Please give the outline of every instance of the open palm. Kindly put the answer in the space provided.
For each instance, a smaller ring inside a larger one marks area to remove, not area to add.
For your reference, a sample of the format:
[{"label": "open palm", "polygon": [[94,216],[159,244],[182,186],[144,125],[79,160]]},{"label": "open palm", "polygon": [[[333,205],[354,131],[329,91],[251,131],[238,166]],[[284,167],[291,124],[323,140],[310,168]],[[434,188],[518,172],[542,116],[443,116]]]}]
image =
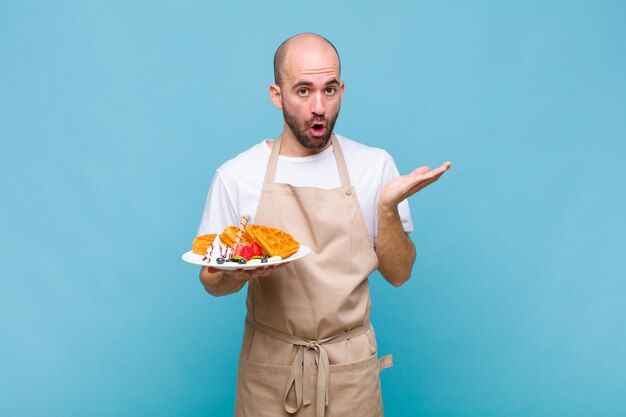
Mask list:
[{"label": "open palm", "polygon": [[423,166],[418,168],[406,175],[397,177],[384,185],[379,198],[379,205],[389,208],[397,206],[400,202],[416,193],[422,189],[438,180],[451,166],[451,162],[446,162],[439,167],[431,171],[428,166]]}]

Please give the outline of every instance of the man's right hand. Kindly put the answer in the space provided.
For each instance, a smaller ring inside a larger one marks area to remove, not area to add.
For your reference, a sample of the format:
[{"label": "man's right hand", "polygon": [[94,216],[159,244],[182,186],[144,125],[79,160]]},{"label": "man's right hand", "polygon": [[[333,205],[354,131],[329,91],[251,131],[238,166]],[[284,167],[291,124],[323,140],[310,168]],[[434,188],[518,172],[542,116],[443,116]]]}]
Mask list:
[{"label": "man's right hand", "polygon": [[253,278],[257,278],[269,275],[275,270],[284,267],[286,262],[277,266],[261,267],[250,270],[239,269],[231,270],[223,270],[210,267],[202,267],[200,273],[200,280],[204,286],[207,292],[215,296],[220,296],[230,294],[239,291],[245,284],[249,280]]}]

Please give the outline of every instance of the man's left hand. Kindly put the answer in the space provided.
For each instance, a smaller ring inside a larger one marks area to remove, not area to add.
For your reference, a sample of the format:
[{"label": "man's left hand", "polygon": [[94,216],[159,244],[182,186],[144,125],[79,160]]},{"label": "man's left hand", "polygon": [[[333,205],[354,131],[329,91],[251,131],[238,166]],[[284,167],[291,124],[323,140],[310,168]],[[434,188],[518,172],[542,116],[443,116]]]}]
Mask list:
[{"label": "man's left hand", "polygon": [[378,203],[381,208],[394,209],[399,203],[422,189],[438,180],[451,166],[451,162],[447,161],[436,169],[430,170],[428,166],[423,166],[418,168],[406,175],[398,177],[388,182],[383,188],[380,195]]},{"label": "man's left hand", "polygon": [[402,285],[410,276],[415,258],[415,247],[403,228],[397,206],[402,201],[439,179],[451,166],[451,162],[446,162],[437,169],[431,170],[426,166],[419,167],[409,174],[395,178],[384,185],[377,204],[378,214],[378,230],[376,252],[379,263],[379,270],[384,278],[394,286]]}]

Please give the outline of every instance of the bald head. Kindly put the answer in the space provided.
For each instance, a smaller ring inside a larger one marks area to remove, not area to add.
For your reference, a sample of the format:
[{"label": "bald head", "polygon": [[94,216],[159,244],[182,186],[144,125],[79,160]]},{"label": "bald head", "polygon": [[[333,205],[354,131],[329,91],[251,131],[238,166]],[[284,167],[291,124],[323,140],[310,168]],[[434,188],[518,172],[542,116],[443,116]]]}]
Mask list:
[{"label": "bald head", "polygon": [[287,39],[279,46],[274,55],[274,75],[276,84],[281,85],[283,78],[285,62],[289,59],[290,55],[296,53],[301,53],[304,51],[308,51],[314,48],[322,51],[326,50],[333,53],[336,57],[340,70],[340,61],[338,53],[334,45],[325,38],[319,35],[311,33],[303,33]]}]

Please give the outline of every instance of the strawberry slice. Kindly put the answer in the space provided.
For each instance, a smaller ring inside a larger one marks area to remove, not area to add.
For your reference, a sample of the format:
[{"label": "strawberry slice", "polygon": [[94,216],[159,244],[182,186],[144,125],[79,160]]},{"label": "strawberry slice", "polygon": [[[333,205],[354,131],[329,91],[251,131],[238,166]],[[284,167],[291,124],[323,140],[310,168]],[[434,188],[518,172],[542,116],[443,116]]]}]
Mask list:
[{"label": "strawberry slice", "polygon": [[256,242],[253,242],[253,244],[251,246],[253,253],[252,257],[253,256],[257,256],[262,257],[263,255],[261,248]]},{"label": "strawberry slice", "polygon": [[254,251],[252,246],[244,245],[240,252],[240,256],[247,260],[250,260],[254,255]]}]

